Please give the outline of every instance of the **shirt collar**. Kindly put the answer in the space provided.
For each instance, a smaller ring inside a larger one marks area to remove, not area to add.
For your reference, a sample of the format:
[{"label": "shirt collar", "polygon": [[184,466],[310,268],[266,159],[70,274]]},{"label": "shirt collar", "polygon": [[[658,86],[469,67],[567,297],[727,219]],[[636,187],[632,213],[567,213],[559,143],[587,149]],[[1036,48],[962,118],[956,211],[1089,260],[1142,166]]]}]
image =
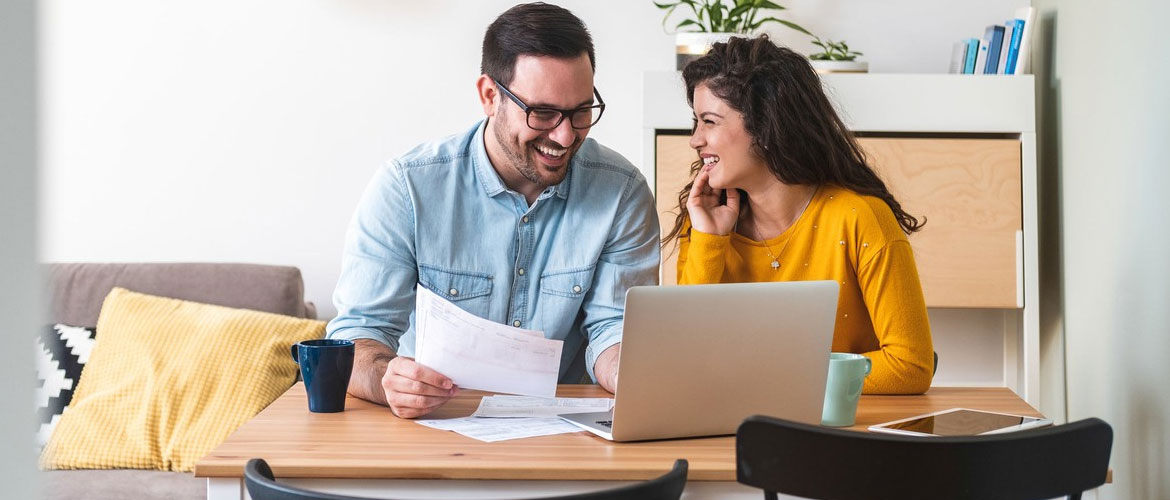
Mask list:
[{"label": "shirt collar", "polygon": [[[495,170],[487,154],[485,142],[487,119],[481,121],[472,140],[473,154],[476,174],[487,195],[493,197],[507,190],[499,175]],[[556,195],[562,199],[567,199],[571,180],[574,170],[573,166],[577,161],[577,154],[570,161],[566,176],[555,188]]]},{"label": "shirt collar", "polygon": [[472,140],[473,156],[476,174],[481,185],[489,197],[493,197],[506,190],[506,187],[493,167],[486,151],[485,138],[487,120],[485,117],[480,123]]}]

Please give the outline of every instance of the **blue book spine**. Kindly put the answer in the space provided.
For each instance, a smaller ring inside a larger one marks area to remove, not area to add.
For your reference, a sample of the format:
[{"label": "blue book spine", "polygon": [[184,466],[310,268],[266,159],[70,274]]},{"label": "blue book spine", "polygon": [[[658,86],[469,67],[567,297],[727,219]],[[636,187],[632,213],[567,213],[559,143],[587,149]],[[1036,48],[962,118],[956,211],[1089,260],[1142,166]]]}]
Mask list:
[{"label": "blue book spine", "polygon": [[1006,64],[1005,69],[1005,74],[1016,74],[1016,69],[1024,25],[1024,21],[1019,19],[1014,19],[1009,22],[1013,27]]},{"label": "blue book spine", "polygon": [[965,74],[974,74],[975,70],[975,62],[978,54],[979,40],[972,38],[967,40],[967,55],[965,60],[965,64],[963,72]]},{"label": "blue book spine", "polygon": [[985,74],[996,74],[998,67],[998,61],[1002,47],[1004,31],[1004,27],[997,25],[987,26],[985,37],[988,41],[988,54],[985,66],[981,71]]}]

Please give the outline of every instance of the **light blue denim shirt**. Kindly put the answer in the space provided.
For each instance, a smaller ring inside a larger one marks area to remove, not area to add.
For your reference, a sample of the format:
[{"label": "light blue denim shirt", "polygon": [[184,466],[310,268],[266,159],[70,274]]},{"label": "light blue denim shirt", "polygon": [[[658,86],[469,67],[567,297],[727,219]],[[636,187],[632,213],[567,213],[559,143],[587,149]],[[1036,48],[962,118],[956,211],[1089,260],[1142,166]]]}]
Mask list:
[{"label": "light blue denim shirt", "polygon": [[630,286],[658,284],[659,226],[652,195],[642,174],[623,157],[589,138],[573,156],[565,180],[545,190],[530,208],[524,196],[507,188],[491,165],[483,141],[486,119],[465,133],[417,147],[378,170],[361,199],[347,231],[340,278],[333,298],[339,314],[328,325],[328,338],[377,340],[388,345],[402,356],[414,356],[415,286],[423,286],[474,315],[501,323],[543,331],[547,338],[564,340],[560,373],[563,383],[580,374],[579,368],[570,367],[585,342],[585,367],[591,378],[598,354],[621,341],[625,293]]}]

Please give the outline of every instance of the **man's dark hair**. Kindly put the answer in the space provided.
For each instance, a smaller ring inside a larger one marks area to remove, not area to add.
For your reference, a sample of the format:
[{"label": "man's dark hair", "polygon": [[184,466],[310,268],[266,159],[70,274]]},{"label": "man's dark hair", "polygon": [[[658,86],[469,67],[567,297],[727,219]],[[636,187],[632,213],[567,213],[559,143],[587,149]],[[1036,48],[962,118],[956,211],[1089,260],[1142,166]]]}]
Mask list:
[{"label": "man's dark hair", "polygon": [[483,40],[481,71],[503,85],[511,85],[514,74],[515,63],[519,55],[549,56],[559,58],[573,58],[587,52],[591,66],[595,71],[595,54],[591,36],[583,22],[568,10],[558,6],[539,2],[516,5],[503,13],[488,27]]}]

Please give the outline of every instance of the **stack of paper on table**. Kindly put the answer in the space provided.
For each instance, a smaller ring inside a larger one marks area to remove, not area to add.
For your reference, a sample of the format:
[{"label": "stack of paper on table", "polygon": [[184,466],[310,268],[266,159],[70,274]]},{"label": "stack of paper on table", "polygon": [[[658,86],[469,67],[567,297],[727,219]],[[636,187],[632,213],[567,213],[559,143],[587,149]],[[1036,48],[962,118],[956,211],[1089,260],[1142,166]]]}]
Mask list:
[{"label": "stack of paper on table", "polygon": [[481,441],[492,442],[513,439],[577,432],[581,429],[557,417],[517,418],[495,418],[463,417],[463,418],[420,420],[415,421],[421,425],[438,429],[452,431]]},{"label": "stack of paper on table", "polygon": [[492,442],[511,439],[577,432],[581,429],[560,419],[557,415],[565,414],[608,411],[612,409],[613,398],[545,398],[514,396],[488,396],[483,398],[476,412],[470,417],[447,419],[417,420],[420,425],[443,430],[453,431],[478,440]]},{"label": "stack of paper on table", "polygon": [[496,418],[539,417],[555,417],[562,414],[604,412],[612,409],[614,399],[610,398],[542,398],[519,396],[489,396],[483,398],[473,417]]}]

